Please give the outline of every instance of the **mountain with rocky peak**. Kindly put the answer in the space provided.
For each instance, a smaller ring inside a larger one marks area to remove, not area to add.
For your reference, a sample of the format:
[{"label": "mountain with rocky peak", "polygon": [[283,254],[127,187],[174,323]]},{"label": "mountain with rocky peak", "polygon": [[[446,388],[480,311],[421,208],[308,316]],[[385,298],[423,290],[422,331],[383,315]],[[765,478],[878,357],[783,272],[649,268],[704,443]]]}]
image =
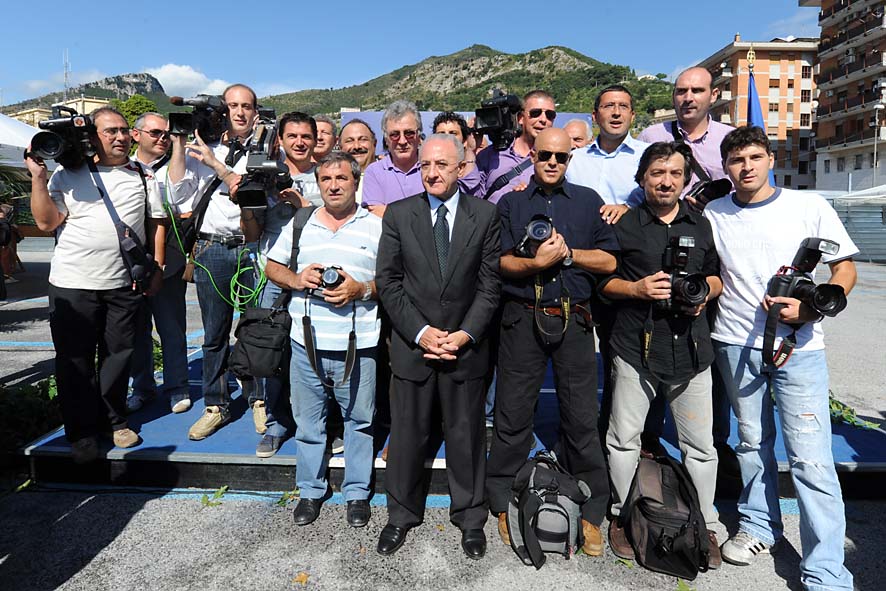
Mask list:
[{"label": "mountain with rocky peak", "polygon": [[[104,79],[75,86],[68,89],[68,97],[88,96],[111,99],[116,98],[124,100],[135,94],[140,94],[158,102],[156,98],[162,98],[164,103],[168,104],[164,90],[160,82],[152,75],[145,73],[129,73],[104,78]],[[7,114],[27,109],[41,107],[49,107],[64,100],[64,92],[54,92],[13,104],[3,106],[0,111]]]}]

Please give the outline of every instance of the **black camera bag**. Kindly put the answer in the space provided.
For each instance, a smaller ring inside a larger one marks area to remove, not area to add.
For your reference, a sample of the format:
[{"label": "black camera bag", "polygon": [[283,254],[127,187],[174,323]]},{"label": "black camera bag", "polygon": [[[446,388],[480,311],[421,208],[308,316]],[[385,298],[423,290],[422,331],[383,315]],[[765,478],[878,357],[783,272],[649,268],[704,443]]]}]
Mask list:
[{"label": "black camera bag", "polygon": [[[288,307],[292,292],[285,288],[273,303],[271,308],[247,308],[241,315],[235,330],[236,341],[229,360],[229,368],[239,379],[264,378],[285,376],[289,370],[290,346],[289,342],[292,320]],[[300,236],[310,216],[316,208],[310,206],[297,209],[293,218],[293,229],[292,246],[289,269],[296,270]]]},{"label": "black camera bag", "polygon": [[706,524],[701,511],[696,489],[685,467],[678,461],[668,456],[659,456],[652,459],[641,457],[627,498],[621,514],[626,535],[640,564],[650,570],[693,581],[699,572],[708,570],[709,544]]}]

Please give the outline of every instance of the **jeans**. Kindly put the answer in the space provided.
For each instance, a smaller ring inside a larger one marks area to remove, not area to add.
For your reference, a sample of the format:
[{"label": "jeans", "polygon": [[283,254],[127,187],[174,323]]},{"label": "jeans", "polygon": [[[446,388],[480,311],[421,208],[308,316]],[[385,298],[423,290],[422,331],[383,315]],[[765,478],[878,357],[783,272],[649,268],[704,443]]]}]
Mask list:
[{"label": "jeans", "polygon": [[[195,251],[197,264],[194,275],[204,331],[203,354],[202,389],[205,405],[226,407],[231,400],[227,377],[227,368],[229,353],[229,340],[233,319],[234,309],[230,303],[230,283],[236,272],[241,253],[248,248],[252,252],[257,252],[254,243],[241,247],[229,248],[221,244],[199,239]],[[243,255],[241,266],[249,271],[240,275],[240,283],[252,286],[254,278],[249,260]],[[251,397],[255,387],[249,380],[243,383],[244,393]]]},{"label": "jeans", "polygon": [[161,290],[153,296],[146,298],[136,338],[132,367],[132,388],[134,392],[152,394],[156,389],[153,366],[153,345],[151,333],[151,316],[156,327],[162,348],[163,360],[163,391],[169,394],[172,405],[188,397],[188,368],[186,334],[186,310],[185,297],[187,284],[180,276],[164,278]]},{"label": "jeans", "polygon": [[831,432],[828,397],[828,372],[824,350],[812,351],[796,351],[785,365],[778,369],[763,366],[761,350],[714,341],[715,353],[737,419],[740,442],[736,449],[744,487],[739,499],[740,529],[770,545],[783,535],[777,487],[777,465],[774,450],[776,435],[772,391],[774,395],[786,450],[800,510],[800,533],[803,558],[801,562],[801,583],[810,591],[853,588],[853,577],[844,564],[845,512],[831,448]]},{"label": "jeans", "polygon": [[[255,383],[256,389],[254,397],[259,400],[264,400],[267,417],[265,424],[267,429],[266,434],[277,437],[287,437],[292,435],[296,429],[289,401],[290,380],[286,377],[257,378]],[[283,288],[268,280],[263,289],[258,306],[262,308],[271,308],[274,302],[281,292]],[[300,317],[292,320],[296,327],[300,326]]]},{"label": "jeans", "polygon": [[[373,465],[373,424],[376,369],[375,348],[357,350],[355,363],[348,381],[344,386],[331,388],[323,386],[310,364],[305,348],[292,340],[292,358],[290,366],[290,381],[292,385],[292,406],[298,428],[296,432],[297,450],[296,481],[302,498],[321,499],[326,495],[328,486],[326,478],[326,421],[329,397],[333,396],[339,405],[344,420],[345,474],[341,489],[346,501],[368,499]],[[318,351],[316,353],[320,371],[338,384],[343,379],[346,351]]]}]

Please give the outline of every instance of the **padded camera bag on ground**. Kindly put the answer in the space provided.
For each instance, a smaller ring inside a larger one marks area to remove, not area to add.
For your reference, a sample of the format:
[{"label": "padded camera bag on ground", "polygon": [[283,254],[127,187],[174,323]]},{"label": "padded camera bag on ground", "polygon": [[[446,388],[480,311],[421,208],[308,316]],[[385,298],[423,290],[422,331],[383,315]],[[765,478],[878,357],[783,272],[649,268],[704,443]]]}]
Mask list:
[{"label": "padded camera bag on ground", "polygon": [[[287,375],[289,370],[291,317],[288,306],[292,291],[284,289],[274,302],[271,308],[247,308],[241,315],[235,331],[236,342],[230,356],[229,367],[233,374],[241,379],[276,377]],[[289,268],[296,270],[300,236],[315,207],[310,206],[297,209],[293,218],[293,243]]]},{"label": "padded camera bag on ground", "polygon": [[516,476],[512,489],[514,493],[507,510],[507,522],[511,545],[524,564],[534,566],[537,570],[546,562],[545,553],[558,553],[570,558],[584,542],[581,521],[581,506],[591,497],[588,485],[568,473],[558,462],[553,452],[541,451],[525,463]]},{"label": "padded camera bag on ground", "polygon": [[694,580],[699,571],[706,571],[708,567],[709,543],[706,524],[700,508],[697,492],[685,467],[678,461],[668,456],[659,456],[654,459],[640,458],[636,473],[622,512],[623,527],[639,563],[650,570],[690,580]]}]

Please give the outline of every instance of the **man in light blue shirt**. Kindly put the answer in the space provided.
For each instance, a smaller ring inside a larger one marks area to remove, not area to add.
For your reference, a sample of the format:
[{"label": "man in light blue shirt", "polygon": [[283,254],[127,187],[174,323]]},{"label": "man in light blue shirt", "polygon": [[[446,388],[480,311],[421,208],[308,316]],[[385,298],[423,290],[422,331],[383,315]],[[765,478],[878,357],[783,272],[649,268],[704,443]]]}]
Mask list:
[{"label": "man in light blue shirt", "polygon": [[633,98],[628,89],[620,85],[613,85],[604,89],[595,100],[593,117],[600,129],[598,136],[586,149],[576,149],[566,173],[566,181],[593,188],[605,202],[600,212],[605,223],[614,224],[632,206],[642,203],[643,194],[634,179],[642,153],[650,145],[631,137],[629,132],[634,120]]}]

